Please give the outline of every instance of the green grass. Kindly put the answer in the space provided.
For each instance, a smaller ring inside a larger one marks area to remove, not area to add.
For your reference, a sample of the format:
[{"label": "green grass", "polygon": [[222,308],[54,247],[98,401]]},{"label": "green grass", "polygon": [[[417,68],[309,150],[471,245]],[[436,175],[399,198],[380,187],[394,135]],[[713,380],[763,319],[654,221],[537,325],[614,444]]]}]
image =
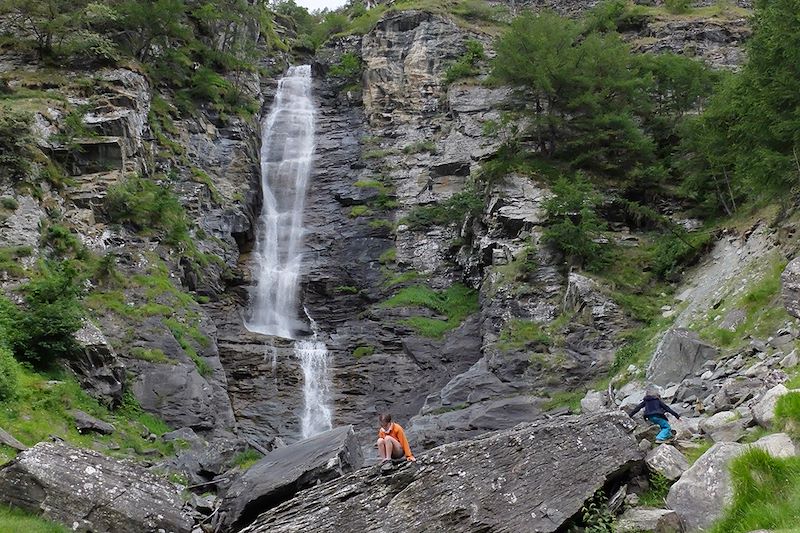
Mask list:
[{"label": "green grass", "polygon": [[797,372],[796,374],[789,378],[789,380],[783,384],[789,389],[796,389],[800,388],[800,372]]},{"label": "green grass", "polygon": [[686,458],[690,465],[695,463],[698,459],[710,449],[712,445],[711,441],[707,439],[703,439],[699,444],[698,448],[689,448],[683,451]]},{"label": "green grass", "polygon": [[[717,328],[717,322],[713,320],[715,313],[711,313],[703,320],[693,325],[701,337],[719,346],[732,349],[742,347],[751,337],[764,338],[774,334],[775,330],[791,318],[779,301],[780,285],[780,276],[786,265],[784,258],[776,255],[766,259],[766,268],[747,288],[746,292],[737,298],[726,298],[719,307],[727,310],[740,309],[745,312],[745,320],[733,331]],[[733,280],[738,283],[731,288],[741,285],[741,280]]]},{"label": "green grass", "polygon": [[529,320],[511,319],[504,327],[500,334],[497,346],[500,350],[507,351],[522,349],[532,344],[544,345],[547,346],[552,344],[552,339],[542,328],[538,323]]},{"label": "green grass", "polygon": [[381,254],[378,261],[382,264],[395,263],[397,258],[397,248],[390,248]]},{"label": "green grass", "polygon": [[357,294],[360,292],[358,288],[354,286],[348,286],[342,285],[337,287],[333,290],[338,294]]},{"label": "green grass", "polygon": [[423,307],[436,312],[446,317],[444,320],[436,318],[422,317],[412,317],[401,321],[412,328],[420,335],[432,338],[441,338],[446,332],[459,326],[467,316],[478,310],[478,295],[476,291],[461,284],[455,284],[445,291],[438,292],[424,286],[419,285],[403,288],[381,305],[385,307]]},{"label": "green grass", "polygon": [[796,438],[800,438],[800,393],[794,392],[789,392],[779,398],[775,407],[775,425],[786,431]]},{"label": "green grass", "polygon": [[198,354],[197,350],[193,342],[202,347],[207,347],[210,342],[195,324],[186,324],[174,318],[169,318],[164,320],[164,324],[170,329],[175,339],[189,358],[193,361],[198,371],[201,376],[208,376],[212,374],[213,370],[206,360]]},{"label": "green grass", "polygon": [[[96,447],[109,455],[134,458],[145,450],[154,450],[165,456],[174,453],[173,444],[159,441],[151,443],[142,436],[143,429],[159,435],[171,430],[163,421],[152,415],[143,411],[130,393],[126,393],[122,405],[115,410],[110,410],[86,394],[72,376],[59,371],[36,372],[22,365],[18,372],[18,389],[16,398],[0,403],[0,426],[26,445],[31,446],[39,442],[49,440],[50,435],[55,435],[74,445],[87,448]],[[110,435],[80,434],[75,428],[73,418],[68,412],[72,409],[79,409],[114,425],[116,431]],[[0,445],[0,460],[10,460],[15,454],[14,450]]]},{"label": "green grass", "polygon": [[418,280],[421,276],[418,272],[411,270],[403,272],[395,272],[384,267],[383,272],[386,278],[385,282],[383,284],[384,288],[390,288],[407,283]]},{"label": "green grass", "polygon": [[671,482],[661,474],[657,472],[649,474],[649,485],[647,490],[639,496],[640,505],[650,507],[660,508],[665,506],[665,502],[671,486]]},{"label": "green grass", "polygon": [[0,272],[4,272],[15,277],[21,277],[25,275],[25,270],[20,263],[20,259],[31,256],[32,254],[32,248],[27,246],[20,246],[18,247],[6,247],[0,248]]},{"label": "green grass", "polygon": [[176,364],[174,360],[168,358],[164,352],[160,349],[145,348],[139,347],[135,347],[130,350],[130,355],[134,358],[154,363],[169,364]]},{"label": "green grass", "polygon": [[248,449],[236,455],[233,459],[233,464],[243,470],[247,470],[265,456],[253,449],[249,448]]},{"label": "green grass", "polygon": [[210,176],[200,168],[195,167],[191,169],[193,181],[200,183],[206,186],[213,202],[218,205],[222,203],[224,199],[214,184]]},{"label": "green grass", "polygon": [[365,216],[369,216],[373,214],[373,212],[368,206],[364,205],[356,205],[351,208],[349,215],[352,218],[356,218]]},{"label": "green grass", "polygon": [[364,346],[359,346],[353,350],[353,354],[352,354],[354,358],[359,359],[373,355],[375,350],[374,346],[368,345],[362,345]]},{"label": "green grass", "polygon": [[579,413],[581,409],[580,404],[581,399],[585,396],[586,392],[582,390],[575,390],[573,391],[560,391],[552,393],[547,401],[542,404],[542,410],[546,411],[562,407],[568,407],[572,413]]},{"label": "green grass", "polygon": [[0,531],[11,533],[67,533],[71,530],[62,525],[51,522],[21,510],[0,505]]},{"label": "green grass", "polygon": [[800,522],[800,456],[782,459],[775,458],[759,448],[752,448],[733,461],[730,468],[734,490],[733,502],[726,510],[723,516],[713,527],[712,533],[743,533],[760,529],[797,531],[797,526]]},{"label": "green grass", "polygon": [[408,154],[414,154],[426,152],[432,154],[437,154],[437,149],[434,141],[430,140],[424,140],[422,141],[418,141],[408,145],[403,148],[403,153]]}]

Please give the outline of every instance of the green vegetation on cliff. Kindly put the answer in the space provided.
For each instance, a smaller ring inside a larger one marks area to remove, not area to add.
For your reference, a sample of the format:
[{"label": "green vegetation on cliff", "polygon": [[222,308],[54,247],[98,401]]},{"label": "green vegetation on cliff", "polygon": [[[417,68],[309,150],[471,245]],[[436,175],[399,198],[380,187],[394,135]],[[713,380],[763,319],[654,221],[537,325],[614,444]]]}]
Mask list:
[{"label": "green vegetation on cliff", "polygon": [[421,285],[403,288],[382,304],[386,307],[422,307],[440,314],[443,318],[425,317],[412,317],[401,321],[421,335],[434,338],[440,338],[447,332],[459,326],[466,317],[478,310],[478,296],[477,292],[461,284],[455,284],[444,291],[438,292]]}]

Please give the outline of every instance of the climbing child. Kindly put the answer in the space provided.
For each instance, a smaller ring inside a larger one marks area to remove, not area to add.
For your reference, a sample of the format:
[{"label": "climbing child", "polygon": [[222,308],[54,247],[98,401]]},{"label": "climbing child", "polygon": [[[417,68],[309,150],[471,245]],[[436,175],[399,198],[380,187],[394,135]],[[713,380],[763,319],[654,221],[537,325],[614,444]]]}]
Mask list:
[{"label": "climbing child", "polygon": [[380,423],[379,436],[377,443],[378,450],[381,461],[384,462],[394,459],[398,459],[405,456],[408,461],[416,461],[411,451],[403,429],[399,424],[392,422],[392,417],[388,413],[380,415],[379,419]]},{"label": "climbing child", "polygon": [[631,418],[640,410],[644,407],[644,418],[654,424],[658,425],[661,429],[656,438],[656,443],[659,444],[668,441],[672,436],[672,429],[666,417],[667,412],[673,415],[676,419],[680,419],[680,415],[677,413],[661,400],[659,393],[655,387],[648,387],[643,400],[630,414]]}]

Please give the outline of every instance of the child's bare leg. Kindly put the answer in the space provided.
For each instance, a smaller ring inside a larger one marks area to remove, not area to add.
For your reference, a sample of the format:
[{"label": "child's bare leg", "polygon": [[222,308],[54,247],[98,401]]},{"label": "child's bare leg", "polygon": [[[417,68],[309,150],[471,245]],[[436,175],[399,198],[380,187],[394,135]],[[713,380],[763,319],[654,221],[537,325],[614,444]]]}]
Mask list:
[{"label": "child's bare leg", "polygon": [[387,454],[387,444],[385,438],[379,438],[376,443],[378,449],[379,457],[382,461],[390,457],[391,450],[389,449]]},{"label": "child's bare leg", "polygon": [[386,436],[384,439],[386,451],[385,451],[387,459],[398,459],[404,456],[403,448],[399,441],[390,436]]}]

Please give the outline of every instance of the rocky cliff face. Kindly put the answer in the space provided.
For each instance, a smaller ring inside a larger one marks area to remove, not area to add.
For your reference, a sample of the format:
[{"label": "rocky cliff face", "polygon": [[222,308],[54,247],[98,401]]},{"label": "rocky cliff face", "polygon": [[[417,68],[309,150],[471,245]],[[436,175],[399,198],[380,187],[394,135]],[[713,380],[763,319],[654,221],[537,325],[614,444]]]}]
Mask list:
[{"label": "rocky cliff face", "polygon": [[[418,531],[432,524],[467,531],[527,529],[533,519],[539,531],[554,531],[575,516],[589,496],[640,456],[627,433],[627,422],[609,415],[587,421],[547,418],[564,412],[547,399],[560,392],[580,390],[604,374],[635,321],[612,299],[602,282],[563,268],[562,260],[542,242],[547,185],[516,173],[497,183],[478,180],[482,167],[499,149],[503,140],[486,129],[516,103],[509,89],[481,85],[485,71],[474,79],[445,83],[447,68],[464,54],[468,41],[480,41],[490,58],[492,37],[437,13],[389,12],[366,35],[332,39],[313,58],[317,112],[316,158],[307,205],[302,301],[332,353],[334,425],[353,425],[360,444],[372,456],[376,414],[389,410],[408,428],[413,447],[426,449],[500,430],[489,438],[437,448],[415,465],[382,473],[364,470],[307,492],[263,516],[251,531],[301,529],[312,523],[330,528],[409,523]],[[259,169],[260,130],[257,117],[221,117],[210,108],[174,121],[165,147],[158,91],[137,71],[122,68],[92,73],[96,84],[90,96],[80,84],[65,82],[57,89],[81,106],[81,120],[97,135],[77,140],[82,149],[75,158],[51,138],[64,126],[64,111],[50,106],[36,113],[38,142],[69,167],[71,183],[61,191],[45,186],[41,197],[8,189],[0,194],[14,197],[19,206],[0,223],[1,246],[31,246],[30,266],[40,255],[40,223],[55,207],[91,252],[114,255],[119,274],[132,282],[91,301],[93,323],[81,331],[82,358],[72,364],[84,387],[108,405],[118,405],[129,390],[141,406],[192,437],[191,446],[163,467],[187,474],[195,484],[217,480],[247,443],[265,452],[299,439],[302,376],[289,341],[249,333],[241,322],[252,280],[249,254],[254,238],[254,219],[260,208]],[[729,296],[715,280],[752,276],[761,271],[735,266],[742,256],[760,257],[775,247],[755,234],[735,243],[723,241],[675,321],[676,348],[660,344],[675,373],[663,380],[675,398],[688,404],[700,398],[726,406],[753,399],[763,384],[734,383],[743,364],[733,358],[712,368],[700,340],[680,333]],[[158,177],[173,187],[193,224],[191,238],[207,261],[109,221],[103,202],[109,188],[136,172]],[[736,68],[748,30],[742,16],[670,17],[652,13],[635,21],[624,36],[641,52],[670,51],[695,55],[718,67]],[[441,335],[423,335],[413,319],[445,319],[441,311],[413,305],[386,305],[393,294],[416,285],[443,292],[459,282],[477,293],[477,307]],[[456,222],[413,223],[413,214],[477,189],[480,205]],[[242,87],[267,109],[276,78],[250,75]],[[551,7],[570,16],[580,14],[594,2],[505,2],[509,7]],[[358,58],[362,69],[355,78],[334,75],[331,69],[349,55]],[[516,515],[503,525],[494,516],[521,499],[537,516]],[[340,498],[347,503],[333,520],[321,516],[320,500]],[[616,394],[623,407],[637,402],[638,383]],[[24,69],[21,58],[3,55],[0,66],[6,73]],[[548,503],[561,488],[576,489],[563,508]],[[422,524],[412,509],[432,501],[436,512]],[[378,515],[365,516],[356,507],[377,499],[382,505]],[[686,346],[699,356],[690,365],[673,355]],[[287,58],[271,56],[263,65],[278,72]],[[587,471],[583,484],[570,485],[577,471]],[[7,291],[21,282],[6,276],[1,283]],[[521,463],[526,476],[505,477]],[[708,370],[713,386],[698,378]],[[538,334],[516,336],[521,327]],[[536,454],[525,442],[535,436]]]}]

